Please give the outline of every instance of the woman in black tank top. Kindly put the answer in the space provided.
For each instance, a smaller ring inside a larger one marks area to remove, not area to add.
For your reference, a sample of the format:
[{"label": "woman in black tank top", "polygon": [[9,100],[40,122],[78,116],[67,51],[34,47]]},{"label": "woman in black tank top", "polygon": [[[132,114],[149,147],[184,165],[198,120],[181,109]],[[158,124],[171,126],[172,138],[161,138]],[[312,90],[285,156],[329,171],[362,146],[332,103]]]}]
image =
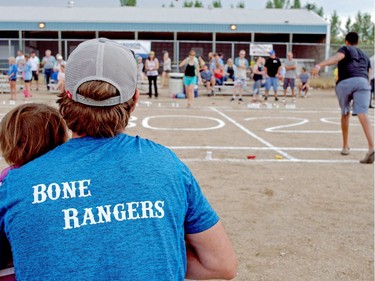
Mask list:
[{"label": "woman in black tank top", "polygon": [[180,67],[182,67],[186,66],[185,69],[184,74],[185,74],[184,78],[184,82],[186,94],[188,101],[187,107],[189,108],[192,107],[192,103],[194,98],[194,88],[198,83],[198,77],[200,81],[199,64],[195,56],[196,54],[194,50],[189,51],[189,57],[185,59],[180,63]]}]

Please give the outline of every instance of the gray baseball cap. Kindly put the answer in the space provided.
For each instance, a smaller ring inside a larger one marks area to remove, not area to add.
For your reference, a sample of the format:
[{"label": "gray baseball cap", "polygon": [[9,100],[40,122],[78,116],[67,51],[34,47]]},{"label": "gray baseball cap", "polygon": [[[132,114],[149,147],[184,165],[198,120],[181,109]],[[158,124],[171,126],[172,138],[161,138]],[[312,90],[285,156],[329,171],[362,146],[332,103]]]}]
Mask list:
[{"label": "gray baseball cap", "polygon": [[[137,65],[134,54],[130,49],[114,41],[104,38],[98,38],[96,39],[88,40],[80,44],[70,55],[66,63],[65,76],[65,84],[66,92],[71,99],[79,103],[87,105],[100,107],[111,106],[127,102],[134,96],[137,85]],[[119,91],[119,96],[112,97],[104,100],[96,100],[80,95],[78,89],[82,84],[89,81],[104,81],[114,86]]]}]

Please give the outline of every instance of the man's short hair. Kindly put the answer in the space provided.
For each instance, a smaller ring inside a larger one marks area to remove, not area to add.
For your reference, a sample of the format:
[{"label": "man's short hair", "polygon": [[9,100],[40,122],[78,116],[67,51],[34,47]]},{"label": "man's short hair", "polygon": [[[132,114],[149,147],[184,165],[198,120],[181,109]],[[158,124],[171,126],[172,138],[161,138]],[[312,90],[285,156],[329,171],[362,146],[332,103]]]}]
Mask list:
[{"label": "man's short hair", "polygon": [[350,45],[357,45],[358,43],[359,37],[357,33],[355,32],[350,32],[346,35],[345,40],[345,41],[349,42]]}]

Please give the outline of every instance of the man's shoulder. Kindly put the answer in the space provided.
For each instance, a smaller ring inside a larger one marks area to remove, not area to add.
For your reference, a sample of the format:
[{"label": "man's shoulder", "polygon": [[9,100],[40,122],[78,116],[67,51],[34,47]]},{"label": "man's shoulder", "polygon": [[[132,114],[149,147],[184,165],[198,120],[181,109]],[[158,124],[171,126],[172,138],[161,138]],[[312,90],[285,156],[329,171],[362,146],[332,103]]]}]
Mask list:
[{"label": "man's shoulder", "polygon": [[340,47],[337,52],[340,52],[345,54],[349,49],[348,46],[344,45]]}]

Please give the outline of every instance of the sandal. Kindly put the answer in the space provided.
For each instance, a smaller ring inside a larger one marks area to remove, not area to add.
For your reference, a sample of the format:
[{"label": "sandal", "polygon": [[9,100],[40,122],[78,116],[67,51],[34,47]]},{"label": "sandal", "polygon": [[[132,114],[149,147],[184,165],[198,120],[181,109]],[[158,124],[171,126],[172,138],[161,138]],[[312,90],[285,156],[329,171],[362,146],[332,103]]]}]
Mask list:
[{"label": "sandal", "polygon": [[360,160],[360,163],[365,164],[372,164],[374,161],[374,157],[375,151],[373,150],[369,152],[368,152],[365,157],[364,159]]}]

